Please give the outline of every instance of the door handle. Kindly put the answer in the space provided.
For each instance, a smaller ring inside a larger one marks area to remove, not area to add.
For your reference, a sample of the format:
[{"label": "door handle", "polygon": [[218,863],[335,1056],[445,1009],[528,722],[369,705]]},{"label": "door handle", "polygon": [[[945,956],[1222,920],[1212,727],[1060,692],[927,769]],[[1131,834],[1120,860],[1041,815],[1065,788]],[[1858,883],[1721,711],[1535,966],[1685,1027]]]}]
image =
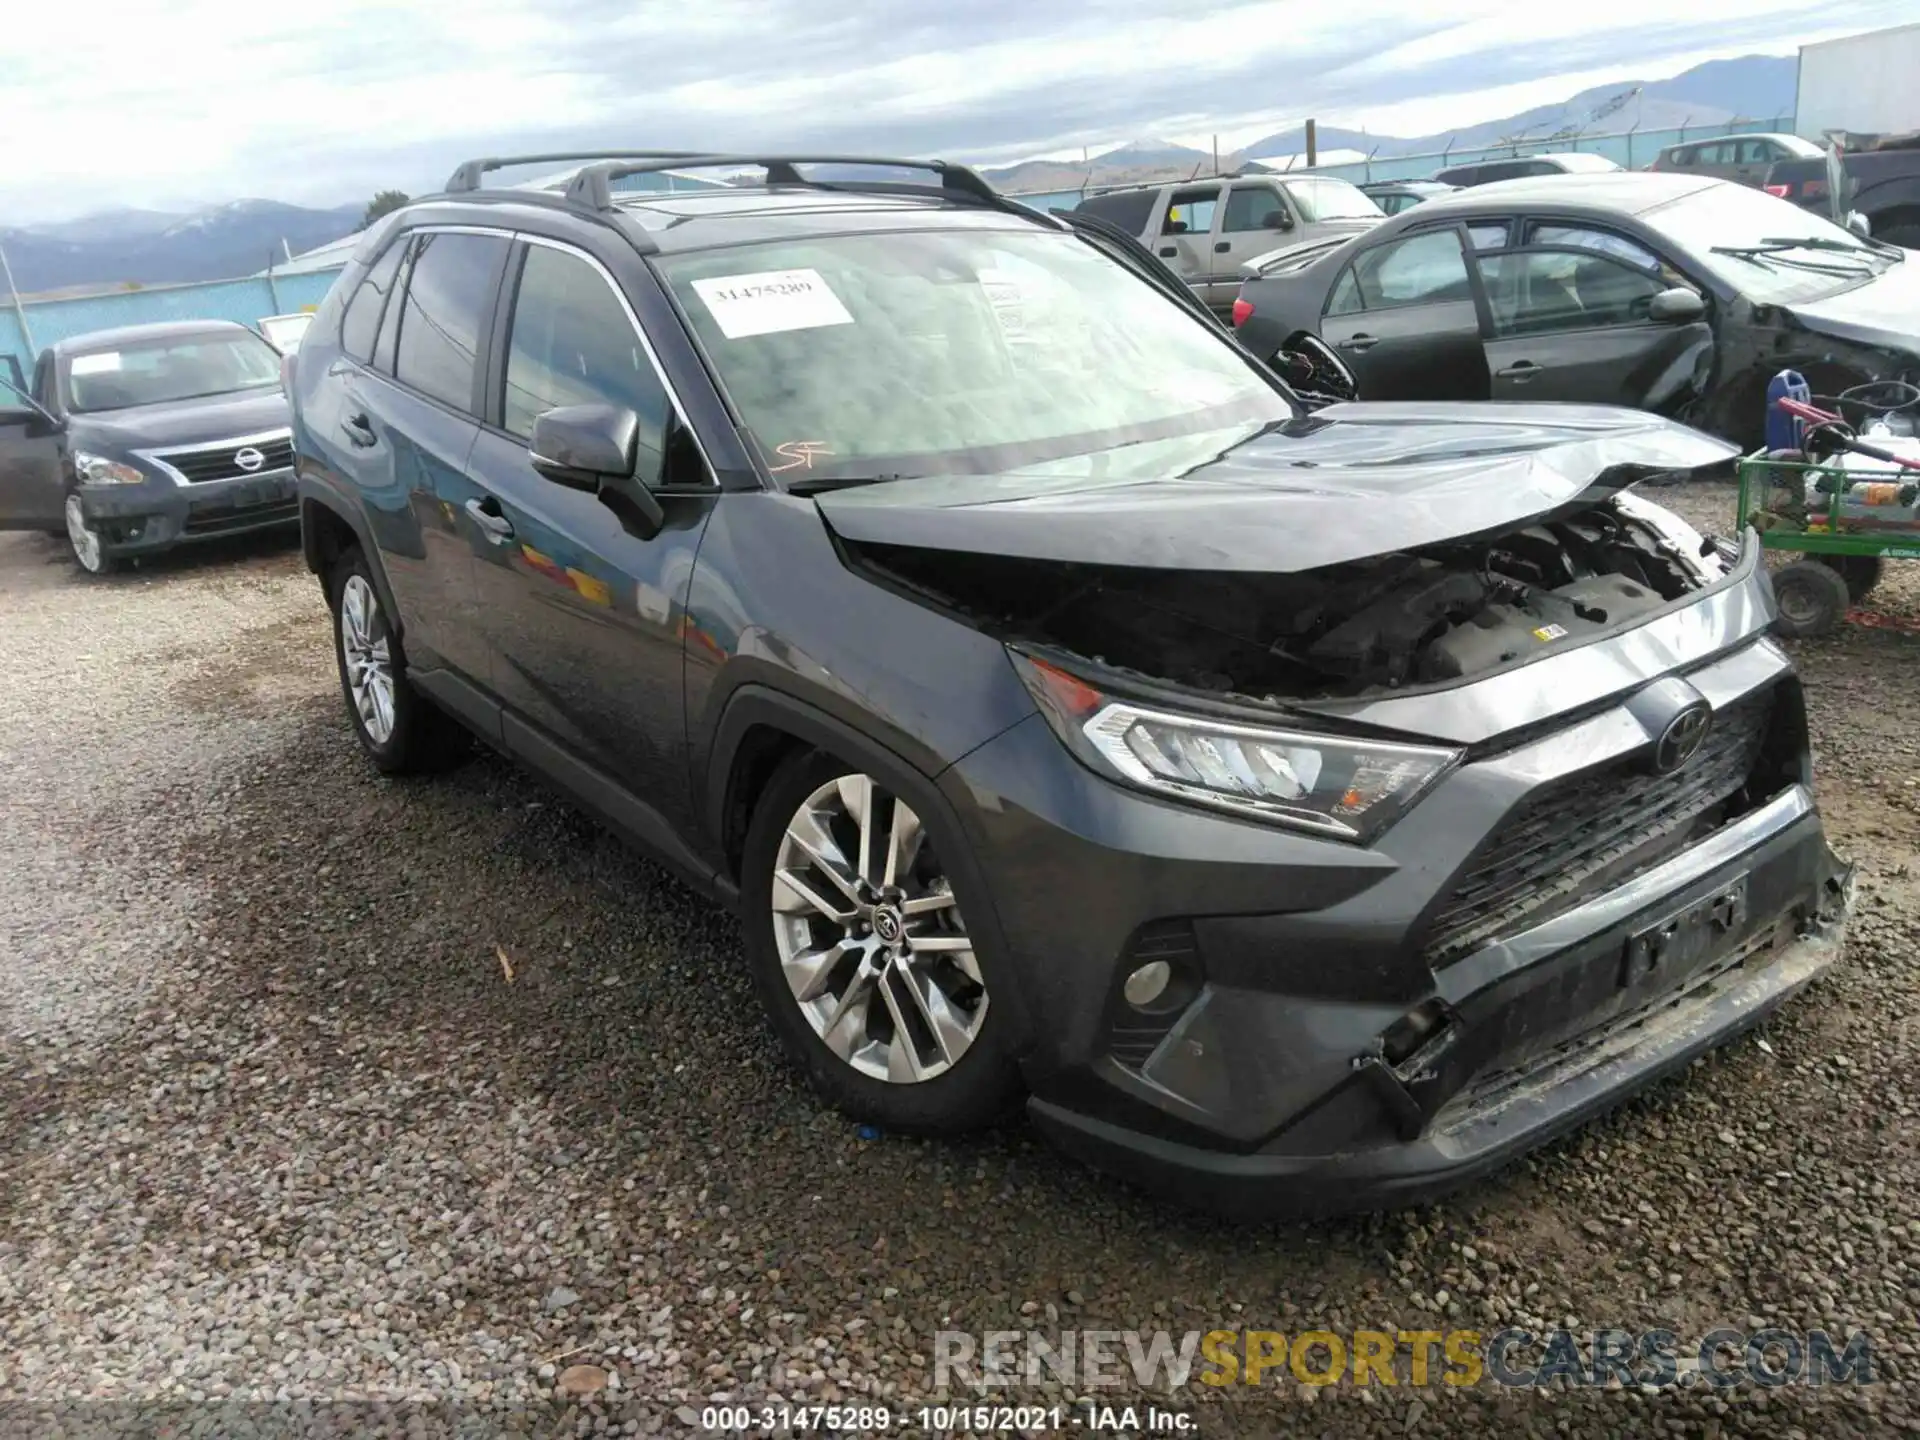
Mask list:
[{"label": "door handle", "polygon": [[1161,257],[1172,258],[1177,257],[1178,251],[1176,246],[1169,245],[1160,247],[1158,252]]},{"label": "door handle", "polygon": [[342,427],[348,435],[350,443],[362,448],[371,447],[377,443],[377,436],[367,415],[361,411],[347,415],[342,422]]},{"label": "door handle", "polygon": [[1231,242],[1223,240],[1215,243],[1214,250],[1217,253],[1227,253],[1231,248]]},{"label": "door handle", "polygon": [[510,540],[514,534],[514,528],[511,522],[498,511],[497,503],[489,499],[476,499],[465,501],[464,509],[491,543],[498,545]]},{"label": "door handle", "polygon": [[1522,359],[1496,372],[1496,377],[1507,379],[1522,383],[1534,377],[1542,369],[1534,362]]},{"label": "door handle", "polygon": [[1371,348],[1378,343],[1378,338],[1364,332],[1355,334],[1345,339],[1336,342],[1336,347],[1343,350],[1358,352],[1363,352]]}]

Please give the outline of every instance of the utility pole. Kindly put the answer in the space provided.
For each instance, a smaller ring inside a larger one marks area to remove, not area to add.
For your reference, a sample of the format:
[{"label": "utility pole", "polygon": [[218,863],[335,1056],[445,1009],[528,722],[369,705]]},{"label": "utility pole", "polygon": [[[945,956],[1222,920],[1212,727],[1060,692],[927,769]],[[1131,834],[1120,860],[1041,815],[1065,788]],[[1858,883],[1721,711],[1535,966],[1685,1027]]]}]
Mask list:
[{"label": "utility pole", "polygon": [[1218,141],[1218,137],[1216,133],[1212,138],[1212,156],[1213,160],[1212,173],[1217,176],[1220,172]]},{"label": "utility pole", "polygon": [[1304,133],[1307,167],[1311,169],[1317,165],[1317,124],[1315,119],[1310,117],[1304,123]]},{"label": "utility pole", "polygon": [[15,285],[10,266],[5,253],[4,246],[0,246],[0,273],[4,274],[30,361],[37,356],[37,350],[20,295]]}]

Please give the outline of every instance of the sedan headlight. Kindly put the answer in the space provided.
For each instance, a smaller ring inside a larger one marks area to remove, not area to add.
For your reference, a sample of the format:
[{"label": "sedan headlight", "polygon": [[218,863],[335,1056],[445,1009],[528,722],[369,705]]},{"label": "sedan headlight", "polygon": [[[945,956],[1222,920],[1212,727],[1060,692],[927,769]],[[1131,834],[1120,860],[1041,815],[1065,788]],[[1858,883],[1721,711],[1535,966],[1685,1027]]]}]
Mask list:
[{"label": "sedan headlight", "polygon": [[1382,832],[1458,759],[1459,752],[1448,748],[1349,738],[1246,724],[1221,718],[1158,709],[1104,694],[1081,679],[1042,660],[1013,652],[1016,668],[1056,732],[1075,754],[1097,771],[1141,789],[1342,840],[1367,841]]},{"label": "sedan headlight", "polygon": [[146,483],[148,476],[134,466],[84,451],[74,453],[75,472],[82,483],[105,485],[129,485]]}]

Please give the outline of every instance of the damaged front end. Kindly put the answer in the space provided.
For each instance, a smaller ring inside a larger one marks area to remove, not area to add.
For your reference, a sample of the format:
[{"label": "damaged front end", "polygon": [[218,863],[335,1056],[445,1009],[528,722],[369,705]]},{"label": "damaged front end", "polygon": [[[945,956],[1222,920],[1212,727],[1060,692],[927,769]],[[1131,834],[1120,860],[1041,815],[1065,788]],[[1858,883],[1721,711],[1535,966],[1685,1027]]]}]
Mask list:
[{"label": "damaged front end", "polygon": [[1753,1022],[1834,959],[1845,922],[1850,876],[1828,849],[1812,802],[1804,704],[1787,656],[1768,636],[1772,606],[1753,536],[1733,555],[1629,490],[1636,479],[1717,464],[1726,447],[1647,417],[1572,411],[1556,441],[1539,414],[1445,421],[1435,407],[1331,406],[1296,435],[1228,449],[1177,478],[998,477],[967,499],[959,482],[821,505],[851,566],[1004,642],[1040,713],[961,759],[942,782],[967,820],[1041,1022],[1060,1038],[1030,1075],[1035,1119],[1067,1149],[1188,1199],[1248,1214],[1401,1202],[1445,1188],[1547,1138]]},{"label": "damaged front end", "polygon": [[1675,521],[1653,519],[1650,508],[1616,497],[1508,530],[1292,572],[1254,573],[1081,564],[890,545],[857,545],[854,557],[867,572],[952,610],[1013,645],[1074,655],[1094,666],[1206,693],[1270,703],[1351,697],[1469,679],[1637,624],[1721,576],[1719,557]]}]

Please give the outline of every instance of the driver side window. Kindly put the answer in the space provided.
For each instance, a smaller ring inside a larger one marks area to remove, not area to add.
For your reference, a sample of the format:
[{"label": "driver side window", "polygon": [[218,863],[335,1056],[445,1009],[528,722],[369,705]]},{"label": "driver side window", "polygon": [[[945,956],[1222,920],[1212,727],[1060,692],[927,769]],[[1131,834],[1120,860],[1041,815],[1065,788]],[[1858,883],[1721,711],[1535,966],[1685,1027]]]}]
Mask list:
[{"label": "driver side window", "polygon": [[650,433],[662,432],[669,400],[624,309],[602,275],[582,258],[544,245],[529,245],[515,298],[507,353],[502,427],[517,438],[530,438],[536,416],[562,406],[603,404],[630,410],[650,422]]},{"label": "driver side window", "polygon": [[1494,318],[1495,333],[1500,336],[1527,335],[1638,324],[1647,320],[1651,298],[1666,288],[1660,278],[1607,255],[1576,250],[1537,250],[1482,257],[1479,263]]}]

